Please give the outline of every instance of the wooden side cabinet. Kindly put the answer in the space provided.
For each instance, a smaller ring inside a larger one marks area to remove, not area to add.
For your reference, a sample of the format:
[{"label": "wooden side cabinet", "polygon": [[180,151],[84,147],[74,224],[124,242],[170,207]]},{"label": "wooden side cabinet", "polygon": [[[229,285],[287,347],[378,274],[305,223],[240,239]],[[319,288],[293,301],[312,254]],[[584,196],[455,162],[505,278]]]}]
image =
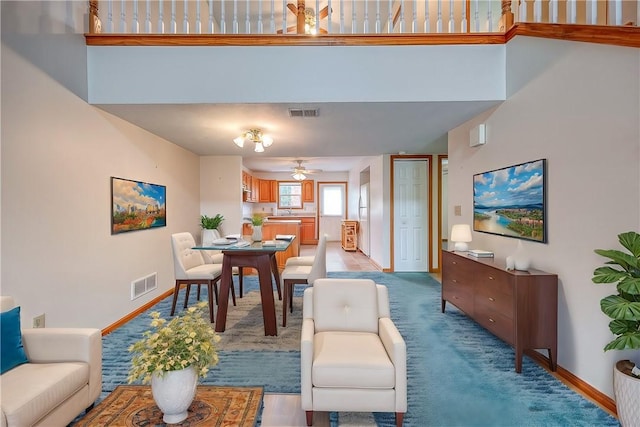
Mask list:
[{"label": "wooden side cabinet", "polygon": [[314,202],[314,181],[312,180],[304,180],[302,183],[302,201],[305,203],[310,203]]},{"label": "wooden side cabinet", "polygon": [[350,220],[343,220],[341,229],[342,243],[342,248],[346,251],[357,251],[357,231],[358,221]]},{"label": "wooden side cabinet", "polygon": [[508,271],[503,268],[504,261],[496,261],[492,258],[480,259],[471,258],[464,253],[459,253],[442,250],[442,312],[445,312],[446,301],[452,303],[467,315],[492,333],[515,348],[515,371],[521,373],[523,351],[529,349],[548,349],[550,370],[555,371],[557,364],[557,326],[558,282],[557,275],[537,270],[521,271]]}]

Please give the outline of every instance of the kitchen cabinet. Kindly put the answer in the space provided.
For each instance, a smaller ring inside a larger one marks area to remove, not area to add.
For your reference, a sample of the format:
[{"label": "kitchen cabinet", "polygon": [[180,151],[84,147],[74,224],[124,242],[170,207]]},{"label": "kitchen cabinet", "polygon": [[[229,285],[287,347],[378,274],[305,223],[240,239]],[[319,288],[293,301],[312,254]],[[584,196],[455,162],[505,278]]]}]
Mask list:
[{"label": "kitchen cabinet", "polygon": [[259,202],[259,188],[260,186],[259,181],[261,181],[257,178],[244,171],[242,173],[242,177],[243,195],[242,200],[245,202]]},{"label": "kitchen cabinet", "polygon": [[283,221],[264,221],[262,228],[263,240],[274,240],[277,234],[295,235],[296,236],[289,247],[284,251],[279,251],[275,253],[277,264],[279,269],[284,269],[287,259],[291,257],[295,257],[299,256],[300,235],[300,220],[285,220]]},{"label": "kitchen cabinet", "polygon": [[315,234],[316,224],[316,217],[300,217],[301,223],[301,236],[300,238],[301,244],[305,244],[312,245],[317,244],[316,233]]},{"label": "kitchen cabinet", "polygon": [[502,268],[504,261],[496,261],[492,258],[480,259],[473,259],[461,253],[442,250],[442,286],[441,309],[444,314],[447,301],[454,304],[468,316],[515,349],[515,372],[521,372],[523,351],[529,349],[548,349],[549,363],[551,371],[556,371],[557,355],[557,327],[558,281],[557,275],[533,269],[528,271],[506,270]]},{"label": "kitchen cabinet", "polygon": [[302,181],[302,199],[303,203],[310,203],[314,202],[314,181],[312,180],[306,180]]},{"label": "kitchen cabinet", "polygon": [[259,182],[258,201],[262,203],[275,203],[277,196],[277,181],[273,180],[268,180],[260,179]]}]

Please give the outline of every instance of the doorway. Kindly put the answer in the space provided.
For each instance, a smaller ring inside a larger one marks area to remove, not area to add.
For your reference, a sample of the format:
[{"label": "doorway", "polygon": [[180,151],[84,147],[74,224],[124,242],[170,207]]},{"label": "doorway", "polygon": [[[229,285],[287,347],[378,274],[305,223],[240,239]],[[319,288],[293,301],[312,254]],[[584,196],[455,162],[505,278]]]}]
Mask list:
[{"label": "doorway", "polygon": [[342,220],[347,218],[347,182],[318,182],[318,201],[319,205],[318,212],[319,216],[318,237],[322,234],[327,234],[327,241],[341,241],[341,228]]},{"label": "doorway", "polygon": [[430,271],[429,265],[431,240],[430,235],[430,203],[429,198],[430,156],[392,156],[391,160],[392,164],[393,194],[392,198],[393,232],[392,244],[393,256],[393,271],[400,272],[426,272]]}]

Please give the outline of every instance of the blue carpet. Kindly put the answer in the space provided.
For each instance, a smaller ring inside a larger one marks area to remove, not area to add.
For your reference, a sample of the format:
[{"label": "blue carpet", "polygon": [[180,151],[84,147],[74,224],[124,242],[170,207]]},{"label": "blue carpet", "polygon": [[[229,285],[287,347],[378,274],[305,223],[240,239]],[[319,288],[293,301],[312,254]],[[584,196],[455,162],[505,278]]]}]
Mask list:
[{"label": "blue carpet", "polygon": [[[406,426],[605,426],[619,426],[617,420],[561,383],[525,355],[521,375],[514,372],[514,350],[448,304],[445,315],[440,312],[440,284],[425,273],[333,272],[328,277],[369,278],[389,288],[392,317],[406,341],[408,357],[408,411],[405,417]],[[264,387],[265,393],[300,393],[299,351],[219,351],[220,362],[202,382],[206,384],[242,386],[256,385]],[[164,318],[170,311],[171,298],[167,298],[149,310],[103,338],[103,398],[118,385],[126,383],[130,357],[127,348],[148,328],[150,311],[160,311]],[[395,426],[393,414],[375,413],[378,426]],[[245,292],[258,289],[256,276],[247,276],[245,280]],[[331,414],[331,424],[336,425],[340,414]],[[301,296],[303,288],[297,286],[295,296]]]}]

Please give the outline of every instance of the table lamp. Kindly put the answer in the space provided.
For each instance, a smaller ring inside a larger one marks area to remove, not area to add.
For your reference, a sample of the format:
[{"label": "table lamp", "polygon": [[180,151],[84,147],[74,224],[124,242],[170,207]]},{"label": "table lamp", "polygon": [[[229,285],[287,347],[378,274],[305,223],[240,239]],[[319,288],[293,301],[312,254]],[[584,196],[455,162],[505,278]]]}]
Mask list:
[{"label": "table lamp", "polygon": [[467,243],[472,241],[472,238],[470,226],[467,224],[456,224],[452,226],[451,235],[451,241],[455,242],[454,251],[460,251],[465,252],[469,250],[468,244]]}]

